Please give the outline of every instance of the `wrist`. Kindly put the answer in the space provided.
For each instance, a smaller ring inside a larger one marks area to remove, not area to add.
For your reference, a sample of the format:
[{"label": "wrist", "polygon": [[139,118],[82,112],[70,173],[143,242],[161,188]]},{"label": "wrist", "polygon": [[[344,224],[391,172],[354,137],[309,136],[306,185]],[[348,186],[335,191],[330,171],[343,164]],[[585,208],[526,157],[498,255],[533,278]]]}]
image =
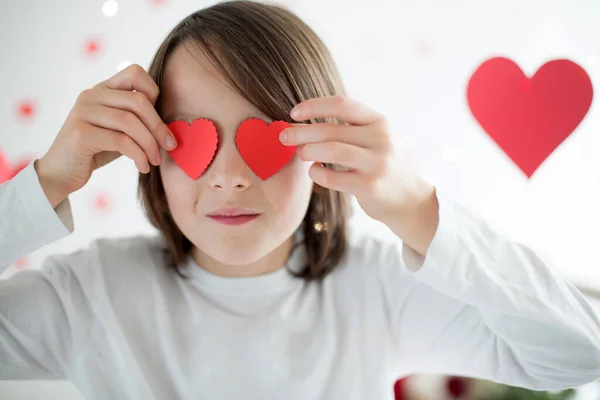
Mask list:
[{"label": "wrist", "polygon": [[437,199],[435,186],[423,178],[417,177],[412,184],[408,185],[405,194],[405,199],[401,204],[396,206],[395,212],[393,213],[399,221],[414,222],[413,219],[419,219],[425,212],[425,214],[429,213],[432,205]]},{"label": "wrist", "polygon": [[42,159],[38,159],[34,161],[34,168],[38,176],[39,181],[42,188],[45,194],[53,209],[54,209],[63,201],[68,197],[68,193],[60,189],[60,186],[44,168]]},{"label": "wrist", "polygon": [[395,217],[387,225],[402,241],[421,255],[425,255],[433,239],[439,223],[439,207],[436,190],[434,186],[428,183],[423,183],[421,190],[415,191],[412,200],[394,214]]}]

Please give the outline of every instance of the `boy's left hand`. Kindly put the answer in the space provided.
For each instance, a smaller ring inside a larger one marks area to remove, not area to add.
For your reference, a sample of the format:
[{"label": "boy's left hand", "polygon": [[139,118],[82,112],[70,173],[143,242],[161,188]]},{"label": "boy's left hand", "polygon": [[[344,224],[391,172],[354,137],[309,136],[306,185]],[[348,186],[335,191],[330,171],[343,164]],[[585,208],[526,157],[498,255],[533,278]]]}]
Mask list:
[{"label": "boy's left hand", "polygon": [[[390,131],[387,120],[384,116],[350,98],[341,96],[332,96],[310,99],[300,103],[289,113],[294,120],[301,121],[317,118],[337,118],[348,125],[322,123],[293,125],[282,132],[287,134],[287,139],[281,142],[287,145],[298,145],[298,152],[301,159],[316,162],[309,168],[309,174],[313,181],[324,187],[352,194],[357,198],[358,202],[367,215],[384,223],[397,224],[402,216],[408,215],[420,207],[419,203],[431,198],[433,186],[421,178],[406,155],[401,150]],[[347,171],[337,171],[323,167],[321,163],[338,164],[350,169]]]}]

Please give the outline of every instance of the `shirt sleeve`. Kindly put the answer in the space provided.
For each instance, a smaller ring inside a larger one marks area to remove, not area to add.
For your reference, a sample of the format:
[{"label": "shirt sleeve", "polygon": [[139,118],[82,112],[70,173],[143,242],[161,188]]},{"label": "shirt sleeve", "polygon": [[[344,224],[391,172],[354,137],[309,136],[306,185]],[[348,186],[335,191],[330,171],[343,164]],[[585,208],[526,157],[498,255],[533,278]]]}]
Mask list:
[{"label": "shirt sleeve", "polygon": [[[0,280],[0,380],[15,379],[68,379],[72,374],[73,362],[77,353],[85,344],[93,323],[93,296],[90,290],[94,267],[88,264],[86,251],[79,251],[67,256],[51,256],[45,259],[41,269],[22,271],[5,280]],[[73,264],[77,264],[77,269],[73,268]]]},{"label": "shirt sleeve", "polygon": [[22,170],[14,177],[0,186],[0,273],[20,258],[42,247],[65,237],[74,231],[74,225],[70,202],[68,198],[63,201],[54,210],[45,195],[32,161],[27,167]]},{"label": "shirt sleeve", "polygon": [[396,245],[384,267],[381,282],[389,308],[390,326],[401,355],[410,361],[402,369],[411,373],[429,373],[468,376],[536,390],[557,390],[574,387],[597,380],[600,376],[600,320],[592,307],[579,291],[530,248],[515,242],[494,231],[488,224],[437,191],[439,203],[439,224],[432,243],[424,258],[405,244]]},{"label": "shirt sleeve", "polygon": [[[86,252],[79,252],[68,257],[52,256],[45,259],[40,269],[22,271],[7,279],[0,280],[0,379],[64,379],[68,374],[72,357],[78,347],[82,345],[92,320],[90,302],[85,296],[82,281],[85,276]],[[54,210],[44,194],[32,162],[11,180],[0,186],[0,266],[7,267],[19,258],[68,235],[74,230],[69,200],[65,200]],[[80,265],[82,271],[77,275],[70,266],[74,263]]]}]

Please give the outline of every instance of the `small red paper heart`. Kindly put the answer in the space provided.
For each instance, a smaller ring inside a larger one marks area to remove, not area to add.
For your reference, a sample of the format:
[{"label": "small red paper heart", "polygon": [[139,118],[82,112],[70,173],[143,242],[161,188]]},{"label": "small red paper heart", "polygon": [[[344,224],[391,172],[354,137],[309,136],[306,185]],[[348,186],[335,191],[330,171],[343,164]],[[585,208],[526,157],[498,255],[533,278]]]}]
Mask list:
[{"label": "small red paper heart", "polygon": [[509,59],[498,57],[486,61],[475,71],[469,82],[467,90],[468,103],[472,114],[485,131],[529,178],[547,158],[578,126],[590,108],[593,96],[593,88],[589,77],[585,70],[573,62],[563,59],[551,61],[545,64],[530,78],[526,77],[518,65]]},{"label": "small red paper heart", "polygon": [[193,121],[191,125],[186,122],[181,120],[172,122],[167,125],[176,138],[177,143],[177,147],[168,153],[173,159],[183,170],[191,178],[195,180],[202,174],[209,165],[214,157],[217,149],[218,137],[216,128],[212,121],[203,118]]},{"label": "small red paper heart", "polygon": [[262,179],[265,180],[276,173],[288,163],[290,159],[294,156],[297,146],[286,146],[281,143],[279,139],[279,134],[291,124],[284,121],[274,121],[267,125],[266,121],[256,118],[252,118],[242,122],[238,128],[236,136],[236,145],[241,156],[249,167]]}]

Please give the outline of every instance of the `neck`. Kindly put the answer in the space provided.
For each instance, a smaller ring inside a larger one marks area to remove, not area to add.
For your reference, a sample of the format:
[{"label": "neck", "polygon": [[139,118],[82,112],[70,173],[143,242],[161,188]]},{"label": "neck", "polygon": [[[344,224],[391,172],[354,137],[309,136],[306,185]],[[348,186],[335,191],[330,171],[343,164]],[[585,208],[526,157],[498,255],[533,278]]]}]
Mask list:
[{"label": "neck", "polygon": [[236,264],[237,265],[223,263],[209,255],[195,246],[192,250],[192,256],[198,265],[207,271],[213,274],[226,277],[250,277],[263,275],[277,270],[283,267],[290,255],[293,244],[293,236],[291,236],[280,245],[266,255],[251,263],[242,265]]}]

